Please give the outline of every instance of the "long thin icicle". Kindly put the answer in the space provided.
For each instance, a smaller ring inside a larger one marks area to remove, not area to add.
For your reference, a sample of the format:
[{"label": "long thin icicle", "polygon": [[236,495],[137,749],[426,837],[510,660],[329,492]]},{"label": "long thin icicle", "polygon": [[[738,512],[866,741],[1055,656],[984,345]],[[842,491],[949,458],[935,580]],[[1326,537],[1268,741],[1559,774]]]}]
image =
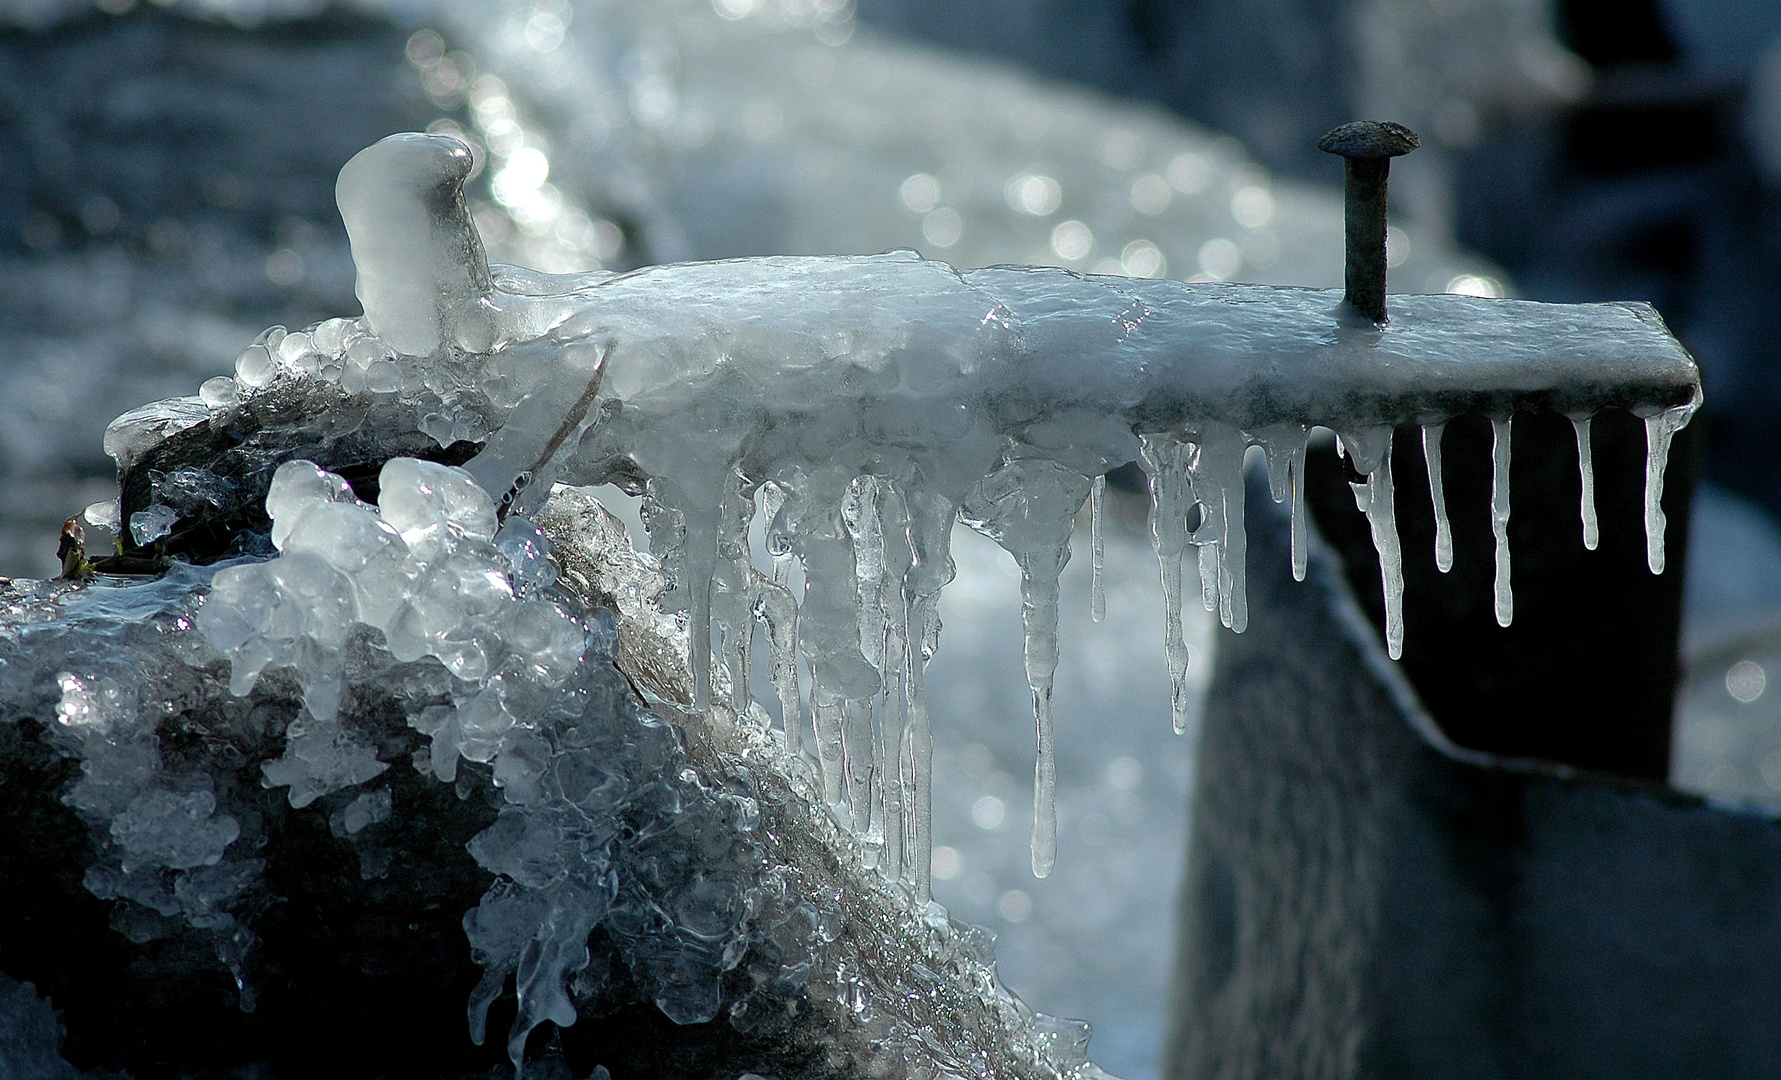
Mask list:
[{"label": "long thin icicle", "polygon": [[750,565],[748,533],[755,510],[755,501],[741,472],[733,472],[726,478],[719,515],[717,549],[714,565],[711,610],[721,644],[721,654],[730,685],[729,709],[739,717],[746,715],[753,699],[750,690],[751,655],[754,632],[754,578],[758,576]]},{"label": "long thin icicle", "polygon": [[1308,541],[1306,520],[1304,475],[1305,455],[1302,448],[1291,466],[1291,494],[1290,525],[1292,573],[1295,581],[1304,581],[1308,566]]},{"label": "long thin icicle", "polygon": [[937,604],[942,587],[953,579],[954,567],[950,554],[951,533],[957,510],[956,503],[937,493],[912,486],[904,492],[909,516],[908,535],[912,552],[912,565],[904,580],[904,599],[908,613],[908,644],[905,650],[907,698],[905,741],[911,813],[905,832],[905,849],[917,898],[924,901],[931,897],[932,801],[933,743],[926,697],[925,666],[938,646],[940,627]]},{"label": "long thin icicle", "polygon": [[[843,502],[842,518],[852,542],[857,596],[857,623],[861,655],[882,677],[887,620],[884,593],[884,553],[879,480],[874,476],[857,476]],[[849,806],[856,829],[870,857],[881,849],[884,840],[878,730],[874,722],[874,700],[851,699],[844,709],[843,745]]]},{"label": "long thin icicle", "polygon": [[1493,419],[1493,457],[1491,518],[1495,547],[1495,616],[1500,626],[1509,627],[1513,617],[1510,552],[1507,530],[1510,514],[1510,482],[1511,418]]},{"label": "long thin icicle", "polygon": [[1091,537],[1092,559],[1091,594],[1091,620],[1096,623],[1104,621],[1106,614],[1106,602],[1104,586],[1104,510],[1106,479],[1104,474],[1095,477],[1091,489]]},{"label": "long thin icicle", "polygon": [[[912,643],[906,651],[908,697],[908,717],[905,739],[909,767],[912,813],[906,832],[905,843],[917,898],[924,901],[931,897],[932,803],[932,769],[933,743],[926,697],[925,670],[929,651]],[[916,599],[911,605],[911,626],[917,627],[934,617],[938,596],[931,595]]]},{"label": "long thin icicle", "polygon": [[798,683],[796,665],[797,605],[789,590],[773,580],[757,574],[754,578],[753,612],[766,627],[769,645],[771,675],[781,706],[785,750],[795,758],[802,754],[803,712]]},{"label": "long thin icicle", "polygon": [[886,481],[881,482],[880,522],[883,551],[883,574],[880,604],[884,612],[885,626],[881,672],[885,685],[878,722],[879,754],[875,800],[883,819],[884,853],[880,861],[881,872],[894,879],[903,875],[907,860],[908,809],[901,765],[905,755],[907,688],[908,610],[903,591],[914,559],[909,537],[909,515],[905,501],[896,487]]},{"label": "long thin icicle", "polygon": [[1070,557],[1070,539],[1076,519],[1094,487],[1090,477],[1049,460],[1011,453],[1001,466],[977,484],[964,503],[961,519],[993,539],[1014,557],[1021,572],[1025,672],[1033,698],[1036,729],[1036,757],[1031,856],[1033,873],[1041,879],[1050,873],[1056,861],[1057,831],[1055,802],[1056,774],[1053,726],[1053,684],[1058,661],[1058,599],[1060,574]]},{"label": "long thin icicle", "polygon": [[[1150,508],[1149,522],[1153,546],[1158,559],[1165,606],[1165,655],[1171,680],[1173,724],[1176,734],[1185,734],[1197,717],[1192,715],[1197,698],[1187,684],[1188,655],[1182,618],[1183,594],[1183,563],[1187,538],[1186,517],[1194,505],[1186,467],[1187,444],[1164,436],[1142,436],[1142,461],[1149,478]],[[1208,555],[1202,548],[1201,558]]]},{"label": "long thin icicle", "polygon": [[1670,409],[1645,417],[1647,448],[1644,515],[1649,569],[1654,574],[1662,574],[1665,568],[1665,535],[1667,523],[1661,503],[1669,450],[1674,434],[1687,423],[1696,406],[1692,403]]},{"label": "long thin icicle", "polygon": [[1309,432],[1304,424],[1269,425],[1250,434],[1265,453],[1271,498],[1278,504],[1290,500],[1291,542],[1293,572],[1296,580],[1303,580],[1305,569],[1305,547],[1303,497],[1303,471]]},{"label": "long thin icicle", "polygon": [[1599,540],[1599,531],[1595,495],[1595,483],[1591,437],[1591,418],[1587,415],[1570,417],[1575,429],[1578,448],[1581,486],[1580,507],[1584,545],[1587,550],[1596,550]]},{"label": "long thin icicle", "polygon": [[1057,846],[1056,781],[1054,733],[1053,682],[1058,659],[1058,575],[1067,556],[1067,550],[1049,559],[1040,554],[1023,561],[1023,613],[1026,671],[1033,694],[1036,726],[1035,798],[1031,845],[1031,864],[1035,877],[1046,878],[1055,866]]},{"label": "long thin icicle", "polygon": [[1395,496],[1391,465],[1391,453],[1394,431],[1390,425],[1347,434],[1342,442],[1354,467],[1368,478],[1364,484],[1353,484],[1358,504],[1368,519],[1371,535],[1380,563],[1386,620],[1385,635],[1389,655],[1394,659],[1401,658],[1404,635],[1402,605],[1404,588],[1401,546],[1395,520]]},{"label": "long thin icicle", "polygon": [[1386,450],[1377,469],[1369,474],[1370,500],[1367,514],[1375,546],[1380,558],[1386,619],[1385,634],[1389,657],[1395,660],[1401,658],[1404,638],[1403,611],[1404,582],[1400,541],[1395,521],[1395,506],[1388,431]]},{"label": "long thin icicle", "polygon": [[1435,543],[1435,557],[1438,571],[1445,573],[1451,570],[1453,558],[1452,534],[1445,496],[1441,449],[1445,423],[1422,426],[1422,443],[1430,486],[1436,528]]}]

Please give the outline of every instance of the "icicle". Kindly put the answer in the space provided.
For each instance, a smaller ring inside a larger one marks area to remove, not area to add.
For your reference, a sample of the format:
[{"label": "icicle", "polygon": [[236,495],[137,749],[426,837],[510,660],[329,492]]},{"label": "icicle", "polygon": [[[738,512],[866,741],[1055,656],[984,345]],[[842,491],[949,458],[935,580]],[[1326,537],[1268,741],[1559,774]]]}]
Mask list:
[{"label": "icicle", "polygon": [[1189,535],[1188,542],[1198,547],[1203,600],[1208,611],[1218,610],[1222,624],[1240,633],[1247,625],[1243,463],[1249,437],[1227,426],[1208,424],[1201,428],[1186,459],[1193,495],[1202,508],[1202,518]]},{"label": "icicle", "polygon": [[665,612],[687,611],[690,642],[689,668],[693,685],[694,705],[702,712],[710,707],[712,686],[711,669],[712,593],[717,560],[724,477],[732,473],[728,467],[714,476],[692,475],[679,482],[656,477],[648,483],[642,511],[652,554],[658,558],[675,589],[663,605]]},{"label": "icicle", "polygon": [[1173,724],[1176,734],[1184,734],[1197,718],[1193,713],[1198,700],[1187,684],[1188,657],[1182,617],[1183,593],[1182,566],[1187,540],[1186,518],[1194,503],[1186,469],[1187,444],[1162,436],[1143,435],[1141,461],[1149,478],[1150,509],[1149,520],[1153,546],[1158,559],[1165,606],[1165,656],[1171,681]]},{"label": "icicle", "polygon": [[794,758],[801,755],[803,715],[796,669],[797,605],[790,592],[780,584],[757,574],[754,578],[753,612],[767,628],[771,675],[781,706],[785,750]]},{"label": "icicle", "polygon": [[748,530],[755,511],[755,503],[745,477],[735,470],[726,479],[719,515],[713,575],[712,616],[718,630],[724,662],[730,681],[730,710],[739,718],[746,715],[753,700],[750,683],[754,617],[754,573],[749,560]]},{"label": "icicle", "polygon": [[1445,497],[1441,447],[1445,423],[1424,425],[1422,429],[1422,444],[1429,481],[1436,527],[1435,544],[1435,558],[1438,571],[1444,573],[1450,572],[1453,559],[1452,532]]},{"label": "icicle", "polygon": [[842,700],[820,700],[817,691],[813,690],[810,704],[825,802],[831,805],[842,803],[845,797]]},{"label": "icicle", "polygon": [[[1206,611],[1216,613],[1219,609],[1220,584],[1223,580],[1220,565],[1221,549],[1218,543],[1209,541],[1196,544],[1196,556],[1201,589],[1201,601]],[[1189,542],[1193,543],[1191,538],[1207,530],[1206,523],[1214,517],[1214,512],[1206,502],[1199,502],[1201,525],[1191,532]]]},{"label": "icicle", "polygon": [[[857,631],[862,656],[882,677],[885,628],[883,593],[883,547],[880,527],[877,478],[872,476],[855,477],[842,504],[842,518],[850,537],[854,557]],[[877,781],[877,738],[871,702],[854,699],[844,705],[843,749],[846,762],[848,802],[856,830],[870,853],[882,844],[882,814],[876,797],[882,786]]]},{"label": "icicle", "polygon": [[1305,525],[1303,502],[1303,471],[1308,442],[1308,430],[1302,423],[1269,427],[1255,432],[1256,441],[1265,449],[1271,496],[1276,503],[1290,501],[1292,567],[1295,580],[1303,580],[1306,568]]},{"label": "icicle", "polygon": [[783,525],[779,518],[780,509],[786,504],[788,496],[785,488],[775,483],[762,484],[760,497],[762,519],[766,526],[766,541],[768,552],[772,559],[772,582],[782,588],[788,585],[791,566],[794,560],[792,539],[783,533]]},{"label": "icicle", "polygon": [[1091,594],[1091,620],[1096,623],[1104,621],[1106,614],[1106,602],[1104,586],[1104,508],[1106,479],[1104,474],[1095,476],[1091,490],[1091,537],[1092,559]]},{"label": "icicle", "polygon": [[1271,498],[1277,504],[1286,501],[1290,487],[1290,466],[1292,461],[1303,448],[1304,432],[1300,427],[1297,431],[1297,439],[1281,445],[1281,431],[1276,429],[1265,429],[1254,433],[1254,440],[1264,451]]},{"label": "icicle", "polygon": [[932,793],[933,743],[925,689],[925,666],[937,647],[940,627],[937,608],[940,591],[955,575],[950,553],[951,532],[957,515],[957,504],[936,492],[913,486],[905,491],[912,564],[903,581],[910,642],[905,654],[907,717],[904,740],[908,772],[910,814],[904,843],[916,898],[924,901],[931,897]]},{"label": "icicle", "polygon": [[1224,490],[1226,533],[1221,556],[1221,592],[1220,597],[1221,621],[1235,633],[1242,633],[1246,630],[1248,617],[1246,577],[1247,562],[1245,512],[1246,488],[1242,478],[1242,450],[1238,449],[1234,481]]},{"label": "icicle", "polygon": [[873,815],[874,779],[877,765],[872,703],[855,699],[842,701],[842,748],[844,760],[846,803],[855,833],[865,849],[869,865],[875,865],[877,855],[883,844],[882,822]]},{"label": "icicle", "polygon": [[885,685],[878,722],[879,764],[876,775],[875,810],[881,817],[885,849],[879,868],[890,878],[901,877],[907,864],[906,835],[908,821],[902,769],[905,754],[907,689],[908,611],[904,590],[913,562],[913,551],[909,536],[910,514],[899,490],[888,482],[880,482],[879,519],[883,562],[880,609],[885,619],[881,670]]},{"label": "icicle", "polygon": [[[925,690],[925,667],[928,654],[926,649],[910,648],[906,655],[908,717],[904,743],[909,764],[909,783],[912,812],[904,840],[917,898],[924,901],[931,896],[932,801],[932,764],[933,744]],[[911,608],[912,619],[927,619],[937,601],[937,595],[916,599]]]},{"label": "icicle", "polygon": [[1599,529],[1595,497],[1595,483],[1591,437],[1591,418],[1586,415],[1570,417],[1575,429],[1578,448],[1581,486],[1580,507],[1584,545],[1587,550],[1596,550],[1599,540]]},{"label": "icicle", "polygon": [[1364,492],[1364,507],[1375,548],[1379,556],[1386,618],[1385,635],[1388,653],[1394,660],[1401,657],[1404,634],[1402,604],[1404,588],[1401,546],[1395,520],[1395,498],[1391,465],[1393,428],[1388,425],[1345,436],[1344,444],[1356,469],[1367,476],[1366,484],[1352,486]]},{"label": "icicle", "polygon": [[1493,461],[1491,511],[1492,530],[1495,541],[1495,615],[1500,626],[1509,627],[1513,616],[1510,553],[1507,530],[1510,514],[1510,483],[1511,419],[1493,419]]},{"label": "icicle", "polygon": [[1023,564],[1023,612],[1026,670],[1034,701],[1036,731],[1035,794],[1031,847],[1031,862],[1034,875],[1042,879],[1050,874],[1056,862],[1057,828],[1055,799],[1056,777],[1054,738],[1053,681],[1058,658],[1058,575],[1069,556],[1067,547],[1049,555],[1039,553]]},{"label": "icicle", "polygon": [[1220,603],[1221,621],[1235,633],[1242,633],[1247,629],[1246,542],[1244,462],[1249,440],[1240,433],[1233,430],[1222,433],[1216,442],[1213,456],[1202,463],[1217,468],[1217,484],[1223,504],[1223,532],[1220,563]]},{"label": "icicle", "polygon": [[1306,521],[1304,477],[1305,455],[1302,448],[1291,467],[1291,501],[1290,524],[1292,571],[1295,581],[1304,581],[1308,565],[1308,541]]},{"label": "icicle", "polygon": [[1391,462],[1388,451],[1378,469],[1369,476],[1369,484],[1372,490],[1368,515],[1375,545],[1380,555],[1386,622],[1385,633],[1389,656],[1395,660],[1401,658],[1404,638],[1403,615],[1404,582],[1399,538],[1396,526]]},{"label": "icicle", "polygon": [[1694,402],[1676,407],[1645,417],[1647,448],[1644,515],[1649,569],[1653,574],[1662,574],[1665,568],[1665,535],[1667,523],[1661,504],[1668,455],[1673,435],[1689,421],[1696,407]]},{"label": "icicle", "polygon": [[1052,692],[1058,657],[1058,579],[1070,556],[1069,542],[1074,523],[1093,486],[1088,476],[1046,458],[1026,456],[1027,448],[1015,448],[997,469],[974,486],[963,506],[960,519],[993,539],[1013,556],[1021,570],[1025,672],[1033,696],[1036,731],[1035,797],[1032,839],[1032,869],[1037,877],[1049,875],[1056,859],[1055,766]]},{"label": "icicle", "polygon": [[[804,478],[795,486],[781,516],[795,522],[796,545],[805,570],[805,596],[799,607],[799,643],[811,666],[810,704],[826,798],[832,803],[840,801],[849,779],[857,789],[862,768],[869,770],[872,756],[869,714],[862,733],[851,702],[869,703],[883,688],[878,671],[863,657],[860,647],[860,590],[853,546],[842,516],[853,475],[834,468]],[[868,819],[869,786],[863,800],[849,804],[857,816]],[[851,763],[855,775],[843,779]]]}]

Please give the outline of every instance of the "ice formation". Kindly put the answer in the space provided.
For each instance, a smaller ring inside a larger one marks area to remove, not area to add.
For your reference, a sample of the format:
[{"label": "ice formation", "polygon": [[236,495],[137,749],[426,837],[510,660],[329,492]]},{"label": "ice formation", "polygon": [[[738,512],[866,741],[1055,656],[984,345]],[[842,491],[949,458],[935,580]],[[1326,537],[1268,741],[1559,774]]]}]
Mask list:
[{"label": "ice formation", "polygon": [[[53,559],[33,538],[61,522],[68,484],[85,484],[82,501],[101,500],[112,477],[97,440],[107,417],[226,369],[251,333],[274,322],[294,326],[351,309],[352,265],[326,193],[347,151],[390,131],[421,127],[463,133],[483,162],[470,201],[492,259],[556,272],[765,253],[866,253],[907,246],[960,266],[1044,262],[1097,271],[1308,285],[1341,279],[1341,206],[1334,193],[1267,174],[1238,144],[1160,112],[874,36],[848,5],[779,0],[724,4],[662,0],[633,3],[339,2],[319,18],[312,0],[194,0],[99,14],[91,0],[0,1],[0,23],[53,30],[0,77],[10,101],[46,120],[27,140],[59,132],[13,190],[28,249],[0,252],[0,273],[9,283],[0,365],[17,392],[0,400],[0,484],[12,509],[0,522],[0,574],[53,575]],[[145,147],[120,130],[83,124],[81,98],[55,88],[120,78],[141,92],[195,101],[233,93],[254,104],[203,132]],[[1499,272],[1455,250],[1437,230],[1393,224],[1393,281],[1412,292],[1487,286]],[[145,41],[207,41],[213,18],[259,28],[239,39],[253,61],[224,63],[216,49],[145,47]],[[331,19],[355,10],[368,17],[350,45],[332,38]],[[141,183],[116,163],[152,160],[155,183]],[[210,192],[231,206],[197,206],[194,191]],[[314,79],[315,64],[340,65],[327,80]],[[199,395],[232,393],[227,378]]]},{"label": "ice formation", "polygon": [[[1390,466],[1391,428],[1482,410],[1497,423],[1498,620],[1512,617],[1506,537],[1508,417],[1518,407],[1541,406],[1580,416],[1615,405],[1651,412],[1650,504],[1656,506],[1668,436],[1696,405],[1696,370],[1647,306],[1558,306],[1453,296],[1400,298],[1385,328],[1345,323],[1328,292],[1090,277],[1039,268],[954,269],[913,255],[741,260],[559,278],[479,265],[480,248],[457,186],[470,159],[446,137],[395,136],[360,155],[341,177],[366,313],[354,342],[403,340],[403,354],[454,356],[463,385],[488,388],[429,418],[441,441],[493,432],[467,470],[510,511],[535,509],[555,483],[621,482],[645,493],[645,520],[674,587],[663,603],[689,617],[695,703],[710,700],[713,649],[739,657],[777,585],[751,575],[745,534],[759,498],[774,499],[767,543],[774,556],[797,555],[806,577],[795,640],[811,674],[807,698],[826,793],[871,844],[884,843],[883,865],[926,886],[926,839],[919,820],[930,745],[919,670],[938,640],[932,601],[947,578],[946,534],[958,516],[1007,547],[1022,569],[1027,660],[1038,738],[1033,867],[1041,875],[1052,865],[1050,677],[1055,665],[1055,584],[1076,514],[1106,470],[1140,455],[1152,480],[1155,536],[1172,623],[1179,623],[1181,553],[1198,546],[1202,600],[1234,631],[1245,627],[1241,466],[1248,446],[1264,448],[1279,499],[1294,494],[1310,427],[1333,427],[1364,482],[1355,493],[1371,524],[1386,584],[1388,649],[1402,650],[1402,578]],[[380,291],[425,282],[427,304],[388,303]],[[1174,629],[1164,649],[1179,688],[1188,660]],[[1651,566],[1661,568],[1662,522],[1649,512]],[[413,204],[427,191],[433,212],[417,232]],[[1177,727],[1188,727],[1190,694],[1178,693]],[[388,284],[383,266],[410,267],[408,279]],[[456,252],[469,266],[438,265],[437,252]],[[319,355],[308,363],[326,374],[342,364]]]},{"label": "ice formation", "polygon": [[[451,137],[403,135],[364,151],[342,172],[340,189],[367,315],[289,334],[276,330],[242,354],[236,382],[248,392],[294,373],[420,403],[420,426],[441,444],[487,439],[466,471],[509,514],[535,511],[555,483],[620,482],[645,494],[645,519],[672,586],[662,606],[689,619],[694,705],[710,703],[717,655],[739,712],[746,702],[744,668],[756,618],[767,623],[784,716],[810,715],[826,800],[843,807],[888,872],[927,887],[926,789],[931,745],[921,671],[939,636],[933,603],[948,577],[950,524],[958,516],[1006,547],[1022,570],[1027,663],[1037,734],[1033,867],[1042,876],[1054,862],[1050,683],[1056,664],[1056,585],[1076,515],[1106,470],[1139,456],[1152,479],[1152,526],[1171,623],[1164,650],[1176,688],[1176,729],[1192,724],[1180,623],[1182,554],[1197,546],[1202,601],[1236,632],[1245,627],[1242,463],[1250,445],[1266,452],[1276,499],[1294,498],[1295,531],[1302,534],[1301,465],[1310,428],[1331,426],[1364,482],[1355,486],[1382,560],[1390,653],[1402,651],[1402,576],[1390,464],[1392,427],[1419,422],[1430,462],[1438,467],[1440,423],[1464,410],[1491,413],[1497,431],[1492,521],[1498,539],[1496,613],[1505,626],[1513,615],[1507,543],[1509,413],[1532,404],[1582,416],[1618,404],[1650,412],[1647,536],[1654,571],[1662,569],[1661,472],[1669,438],[1697,401],[1694,365],[1642,305],[1557,306],[1452,296],[1400,298],[1385,328],[1343,321],[1329,292],[1091,277],[1030,267],[960,271],[913,255],[758,259],[562,277],[486,265],[460,189],[472,159]],[[751,569],[746,535],[759,503],[769,506],[768,549],[780,561],[794,555],[805,573],[802,598]],[[237,663],[239,681],[276,657],[268,652]],[[800,654],[811,681],[801,697],[794,677]],[[281,488],[268,501],[281,543]]]},{"label": "ice formation", "polygon": [[[618,633],[608,603],[633,643],[664,631],[683,660],[652,684],[659,693],[690,698],[684,662],[687,634],[648,603],[667,587],[658,569],[634,553],[597,504],[565,492],[542,516],[579,554],[556,561],[544,532],[515,515],[496,529],[492,502],[460,469],[396,457],[383,466],[377,505],[359,502],[341,477],[299,459],[277,469],[269,498],[278,554],[202,567],[179,563],[160,581],[138,585],[9,582],[1,586],[0,683],[19,713],[52,717],[44,736],[82,768],[64,800],[91,822],[100,843],[84,887],[117,905],[112,924],[137,944],[195,937],[235,974],[244,1010],[255,1008],[254,919],[275,898],[263,857],[279,811],[254,795],[261,788],[285,789],[288,813],[323,811],[334,837],[356,851],[365,878],[390,876],[393,854],[428,824],[412,782],[391,777],[395,768],[466,795],[492,784],[498,810],[467,851],[495,880],[463,924],[485,976],[471,996],[468,1021],[476,1042],[485,1039],[487,1009],[511,978],[520,1003],[507,1051],[521,1065],[528,1033],[546,1019],[562,1027],[639,994],[681,1025],[720,1020],[747,1036],[786,1044],[865,1075],[1094,1076],[1083,1026],[1036,1017],[996,983],[988,940],[871,871],[759,713],[677,714],[670,700],[645,711],[613,663]],[[211,753],[194,758],[190,735],[200,732]]]},{"label": "ice formation", "polygon": [[[229,669],[229,691],[253,701],[269,671],[290,672],[302,707],[255,779],[286,790],[291,809],[326,799],[339,836],[360,843],[403,812],[378,785],[391,766],[365,731],[367,700],[394,693],[403,725],[428,739],[412,768],[462,786],[466,761],[488,770],[503,807],[469,851],[498,880],[464,924],[487,976],[471,999],[471,1024],[480,1042],[488,1005],[513,973],[520,1007],[509,1046],[517,1063],[533,1026],[574,1022],[579,999],[600,994],[586,943],[597,925],[662,1012],[683,1023],[725,1015],[743,1032],[784,1021],[789,1002],[819,986],[907,1064],[921,1045],[953,1071],[984,1076],[1002,1066],[949,1054],[1008,1054],[1060,1075],[1090,1069],[1069,1033],[1040,1026],[994,987],[984,952],[928,907],[932,756],[923,667],[936,648],[953,521],[962,519],[1009,551],[1021,571],[1026,666],[1037,734],[1032,870],[1043,876],[1055,859],[1051,691],[1058,658],[1058,586],[1076,518],[1110,468],[1138,458],[1150,476],[1152,541],[1161,564],[1177,730],[1192,725],[1182,570],[1195,547],[1202,602],[1235,632],[1245,625],[1244,456],[1260,446],[1276,500],[1292,499],[1295,572],[1304,561],[1303,460],[1312,427],[1334,428],[1355,471],[1386,581],[1389,650],[1402,648],[1401,573],[1390,462],[1393,428],[1418,423],[1437,484],[1441,423],[1465,411],[1492,415],[1498,431],[1493,522],[1507,523],[1507,420],[1517,408],[1553,408],[1579,418],[1620,406],[1648,416],[1647,537],[1654,572],[1662,569],[1661,479],[1669,439],[1699,400],[1695,367],[1645,305],[1566,307],[1455,296],[1399,297],[1387,326],[1345,322],[1335,292],[1088,276],[1037,267],[960,271],[913,254],[740,260],[560,277],[486,263],[460,189],[472,160],[453,138],[400,134],[364,151],[341,175],[339,199],[349,227],[366,315],[264,334],[241,354],[232,384],[120,418],[106,441],[127,471],[172,438],[285,399],[366,403],[445,448],[483,444],[462,469],[403,455],[382,464],[374,505],[327,467],[287,455],[264,495],[272,552],[218,567],[178,569],[133,602],[199,633],[178,663]],[[113,861],[90,872],[88,887],[210,934],[238,976],[253,935],[230,907],[254,887],[256,860],[231,853],[245,826],[205,777],[163,770],[152,715],[105,669],[58,673],[58,719],[87,774],[70,798],[109,830]],[[567,588],[534,517],[574,538],[602,528],[596,507],[566,512],[563,485],[610,482],[641,494],[656,566],[576,567]],[[120,510],[151,547],[240,492],[176,470],[159,474]],[[764,624],[784,724],[772,739],[746,680],[756,620]],[[801,843],[858,860],[869,889],[825,892]],[[899,923],[921,955],[878,957],[839,927]],[[657,706],[645,713],[608,662],[627,648]],[[738,788],[711,769],[726,754],[767,766]],[[109,598],[27,597],[44,620]],[[747,530],[763,517],[771,572],[755,569]],[[1507,547],[1499,546],[1498,615],[1509,616]],[[632,630],[626,647],[595,603],[610,603]],[[681,705],[684,736],[657,718]],[[801,753],[804,717],[815,731],[814,756]],[[966,1036],[932,1047],[935,1024]]]}]

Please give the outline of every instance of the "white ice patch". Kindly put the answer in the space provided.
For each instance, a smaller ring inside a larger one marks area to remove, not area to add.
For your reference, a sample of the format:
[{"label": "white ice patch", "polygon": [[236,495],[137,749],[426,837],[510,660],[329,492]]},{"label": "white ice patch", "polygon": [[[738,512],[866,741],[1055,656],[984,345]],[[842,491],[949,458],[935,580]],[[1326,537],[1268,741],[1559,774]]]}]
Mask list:
[{"label": "white ice patch", "polygon": [[343,653],[355,624],[377,629],[396,660],[436,657],[459,681],[453,704],[424,731],[434,738],[429,770],[447,781],[455,775],[458,757],[491,762],[527,725],[507,707],[530,687],[554,687],[582,661],[586,629],[551,601],[515,594],[515,566],[531,567],[535,585],[538,552],[521,543],[498,544],[493,503],[463,470],[414,459],[395,458],[380,473],[380,506],[359,503],[344,480],[306,461],[287,462],[275,474],[267,500],[278,558],[219,571],[197,625],[208,641],[231,660],[231,690],[248,695],[266,667],[289,665],[298,676],[307,715],[290,725],[285,755],[263,769],[267,786],[287,786],[294,808],[371,779],[388,767],[336,721],[344,688]]}]

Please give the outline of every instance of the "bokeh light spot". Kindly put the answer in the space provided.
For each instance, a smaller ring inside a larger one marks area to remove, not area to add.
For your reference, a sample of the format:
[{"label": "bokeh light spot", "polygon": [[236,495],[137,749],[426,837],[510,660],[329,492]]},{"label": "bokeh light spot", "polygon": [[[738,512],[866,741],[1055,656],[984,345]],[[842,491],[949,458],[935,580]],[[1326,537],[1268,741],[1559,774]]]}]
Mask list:
[{"label": "bokeh light spot", "polygon": [[1748,704],[1754,702],[1762,696],[1766,688],[1766,673],[1762,666],[1750,660],[1744,660],[1734,665],[1726,672],[1725,683],[1728,693],[1737,701]]}]

